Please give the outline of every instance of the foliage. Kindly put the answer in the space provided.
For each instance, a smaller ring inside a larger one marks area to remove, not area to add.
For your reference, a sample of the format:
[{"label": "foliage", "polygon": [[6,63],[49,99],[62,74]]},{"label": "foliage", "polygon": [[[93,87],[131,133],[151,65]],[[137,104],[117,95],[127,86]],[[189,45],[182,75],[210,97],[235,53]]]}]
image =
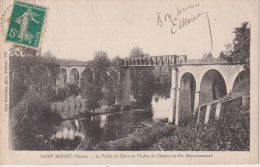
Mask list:
[{"label": "foliage", "polygon": [[104,95],[102,92],[102,88],[103,88],[107,81],[107,72],[110,65],[110,60],[109,60],[106,52],[100,51],[95,53],[94,59],[90,64],[91,68],[93,72],[93,82],[96,88],[95,87],[95,92],[98,100],[101,101],[104,96]]},{"label": "foliage", "polygon": [[67,85],[67,89],[68,97],[73,96],[78,96],[80,94],[81,90],[78,84],[79,83],[68,83]]},{"label": "foliage", "polygon": [[89,62],[89,66],[86,67],[82,73],[82,77],[80,81],[81,87],[81,93],[82,97],[86,98],[86,107],[94,112],[96,108],[98,108],[103,97],[102,90],[104,82],[106,79],[106,71],[108,67],[108,63],[109,61],[105,52],[101,51],[95,53],[94,60]]},{"label": "foliage", "polygon": [[81,80],[82,86],[82,95],[87,98],[87,107],[94,112],[94,110],[100,106],[100,102],[105,96],[103,91],[102,91],[106,84],[108,79],[107,74],[110,65],[110,61],[107,56],[107,52],[100,51],[95,53],[94,60],[88,63],[91,64],[84,71],[82,75],[82,82]]},{"label": "foliage", "polygon": [[94,82],[93,79],[93,73],[89,66],[86,66],[86,67],[82,73],[82,78],[81,76],[80,83],[81,87],[85,88],[89,84]]},{"label": "foliage", "polygon": [[207,53],[203,54],[202,60],[203,59],[209,59],[214,57],[212,56],[211,52]]},{"label": "foliage", "polygon": [[[81,80],[82,96],[86,98],[87,98],[87,107],[93,111],[100,106],[100,101],[103,100],[107,102],[109,106],[110,108],[110,106],[115,104],[116,100],[120,99],[122,95],[122,90],[120,84],[120,82],[124,76],[122,67],[120,66],[119,61],[119,57],[114,58],[111,62],[107,57],[107,53],[100,51],[95,54],[94,60],[89,63],[90,65],[83,71]],[[117,102],[118,105],[118,101]]]},{"label": "foliage", "polygon": [[139,86],[140,90],[139,88],[140,94],[139,93],[140,104],[142,105],[146,105],[151,103],[153,94],[154,94],[154,79],[155,81],[152,71],[152,69],[147,69],[145,68],[141,70],[140,78],[138,82]]},{"label": "foliage", "polygon": [[[156,95],[158,97],[164,98],[166,99],[170,97],[171,81],[171,73],[170,73],[166,75],[161,75],[161,80],[160,78],[156,78],[155,82],[154,83],[154,95]],[[160,98],[156,98],[157,100]]]},{"label": "foliage", "polygon": [[97,88],[95,84],[94,77],[93,79],[93,74],[92,70],[88,67],[86,67],[84,71],[82,73],[81,85],[82,89],[82,97],[86,98],[86,106],[88,109],[89,110],[93,110],[93,111],[100,106],[99,101],[100,100],[96,93],[97,92]]},{"label": "foliage", "polygon": [[78,84],[79,83],[74,82],[76,83],[68,83],[66,86],[62,87],[57,87],[55,96],[52,99],[52,101],[61,101],[65,100],[70,97],[72,96],[76,96],[80,95],[81,91],[81,89]]},{"label": "foliage", "polygon": [[[236,89],[234,89],[227,95],[223,98],[229,98],[241,96],[243,97],[243,104],[240,108],[236,104],[236,102],[227,103],[222,104],[221,114],[218,120],[214,120],[210,119],[209,123],[206,125],[196,123],[198,111],[194,112],[196,113],[191,120],[187,126],[178,126],[172,135],[162,139],[152,147],[149,149],[158,150],[155,145],[160,145],[164,150],[179,151],[248,151],[250,146],[250,91],[249,84],[251,80],[247,79],[240,83]],[[213,104],[211,112],[213,111],[215,107]]]},{"label": "foliage", "polygon": [[82,139],[78,136],[74,136],[76,137],[72,140],[64,140],[63,138],[59,139],[58,138],[52,139],[47,141],[43,148],[43,150],[62,150],[62,151],[66,150],[70,151],[76,149],[79,144],[81,140]]},{"label": "foliage", "polygon": [[[151,67],[144,67],[140,68],[136,67],[132,67],[130,71],[131,85],[131,92],[136,100],[138,104],[142,105],[146,105],[151,103],[153,94],[155,78],[153,74],[153,68]],[[130,57],[134,58],[135,57],[139,57],[150,56],[147,54],[143,54],[143,53],[142,49],[136,47],[132,49],[129,56]]]},{"label": "foliage", "polygon": [[56,61],[56,59],[50,51],[44,54],[41,53],[41,50],[39,51],[32,49],[14,45],[10,49],[10,73],[9,77],[10,81],[10,108],[14,107],[22,98],[24,94],[28,88],[33,88],[41,94],[47,101],[51,101],[54,97],[56,92],[55,90],[56,84],[56,80],[58,76],[59,65]]},{"label": "foliage", "polygon": [[232,45],[229,43],[225,45],[226,49],[225,51],[221,51],[220,56],[219,54],[219,58],[222,58],[228,61],[228,64],[232,64],[232,58],[233,52],[234,48],[233,50],[233,45]]},{"label": "foliage", "polygon": [[[98,91],[100,91],[100,93],[103,86],[107,80],[107,72],[110,65],[110,60],[109,60],[106,52],[100,51],[95,53],[94,59],[90,64],[92,70],[93,68],[93,72],[94,82],[97,87]],[[102,96],[99,97],[102,98]]]},{"label": "foliage", "polygon": [[56,95],[54,99],[56,101],[64,100],[68,97],[67,88],[68,87],[59,87],[58,86]]},{"label": "foliage", "polygon": [[235,34],[235,39],[234,37],[233,42],[231,45],[230,43],[226,45],[226,51],[222,51],[220,54],[220,58],[223,58],[228,60],[228,62],[233,63],[238,63],[245,64],[244,68],[247,70],[249,70],[250,62],[250,32],[249,23],[247,22],[243,22],[240,27],[235,28],[234,32]]},{"label": "foliage", "polygon": [[250,114],[247,109],[243,108],[237,108],[234,106],[229,106],[228,108],[224,108],[222,113],[218,121],[211,121],[206,125],[196,124],[196,117],[185,127],[177,127],[172,136],[161,139],[157,144],[166,150],[177,151],[248,151],[250,146],[249,142],[250,140]]},{"label": "foliage", "polygon": [[225,82],[223,78],[221,77],[217,77],[215,78],[214,79],[212,85],[212,93],[213,99],[218,99],[224,96],[224,94],[225,96],[227,92]]},{"label": "foliage", "polygon": [[50,131],[52,126],[59,122],[61,119],[57,113],[52,111],[47,102],[40,94],[40,93],[36,91],[32,88],[29,88],[24,95],[21,101],[15,106],[10,114],[10,124],[12,133],[13,145],[15,149],[20,149],[24,150],[29,149],[29,150],[36,149],[41,149],[41,145],[43,141],[41,137],[46,133]]},{"label": "foliage", "polygon": [[142,49],[138,47],[136,47],[132,48],[132,50],[130,52],[129,56],[130,58],[139,57],[144,57],[144,54]]},{"label": "foliage", "polygon": [[115,57],[111,62],[111,64],[108,70],[107,75],[108,78],[106,83],[106,87],[107,93],[106,91],[106,96],[105,96],[108,102],[109,106],[109,107],[114,104],[118,104],[120,99],[121,99],[122,95],[122,90],[123,92],[121,85],[121,81],[123,80],[124,74],[124,69],[120,66],[119,61],[120,63],[120,59],[119,57]]}]

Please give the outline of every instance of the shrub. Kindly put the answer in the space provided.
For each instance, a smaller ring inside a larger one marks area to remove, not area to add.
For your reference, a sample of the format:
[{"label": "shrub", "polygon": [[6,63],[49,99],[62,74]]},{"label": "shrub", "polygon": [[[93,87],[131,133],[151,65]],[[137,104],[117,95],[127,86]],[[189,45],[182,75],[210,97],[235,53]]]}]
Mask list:
[{"label": "shrub", "polygon": [[250,140],[250,115],[248,110],[244,110],[244,107],[232,109],[235,106],[230,106],[230,108],[226,108],[221,114],[219,120],[210,121],[207,125],[202,125],[204,124],[197,125],[195,117],[186,127],[177,127],[172,136],[161,139],[157,144],[166,150],[185,151],[248,151],[250,146],[249,142]]},{"label": "shrub", "polygon": [[61,87],[63,88],[59,87],[58,87],[56,96],[55,96],[54,100],[56,101],[65,100],[67,97],[68,99],[68,92],[67,87]]},{"label": "shrub", "polygon": [[10,122],[14,149],[24,149],[22,150],[29,149],[27,150],[36,149],[41,149],[41,144],[43,141],[42,137],[46,135],[45,134],[49,133],[54,124],[59,122],[61,119],[59,115],[55,112],[52,112],[48,104],[42,96],[36,91],[30,88],[25,94],[20,102],[16,106],[10,114]]},{"label": "shrub", "polygon": [[70,83],[67,85],[67,89],[68,97],[73,96],[78,96],[79,95],[81,91],[79,86],[78,83]]}]

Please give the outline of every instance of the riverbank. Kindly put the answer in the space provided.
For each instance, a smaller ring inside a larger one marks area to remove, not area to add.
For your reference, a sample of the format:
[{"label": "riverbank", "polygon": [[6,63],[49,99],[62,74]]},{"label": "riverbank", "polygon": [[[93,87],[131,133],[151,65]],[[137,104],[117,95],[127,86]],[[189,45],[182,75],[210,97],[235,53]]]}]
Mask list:
[{"label": "riverbank", "polygon": [[[132,133],[127,136],[117,140],[105,142],[102,143],[94,146],[90,146],[90,143],[87,141],[83,141],[78,147],[79,150],[104,150],[109,151],[120,150],[124,151],[131,150],[146,150],[152,145],[157,142],[162,138],[166,136],[170,136],[174,131],[176,127],[175,125],[159,121],[152,124],[150,123],[149,125],[145,125],[145,127],[139,128],[138,128]],[[145,121],[144,124],[146,124]]]},{"label": "riverbank", "polygon": [[86,107],[86,100],[85,98],[73,97],[73,96],[63,101],[52,102],[51,107],[52,110],[57,112],[62,118],[64,120],[69,120],[82,118],[86,118],[102,114],[118,112],[124,110],[128,110],[134,107],[125,107],[123,108],[119,106],[112,106],[102,105],[93,112],[88,111]]},{"label": "riverbank", "polygon": [[163,151],[249,151],[250,132],[250,120],[249,122],[250,114],[249,109],[244,108],[245,106],[241,107],[231,111],[226,112],[220,120],[211,122],[206,125],[197,125],[196,120],[196,115],[187,126],[174,126],[176,125],[160,122],[158,122],[142,128],[136,129],[136,131],[130,134],[126,137],[116,140],[102,143],[96,146],[90,147],[88,141],[83,141],[78,147],[79,150],[94,150],[98,151],[102,150],[109,151],[135,151],[140,150]]},{"label": "riverbank", "polygon": [[151,110],[151,106],[142,107],[134,105],[122,107],[123,106],[113,106],[101,105],[101,107],[97,109],[93,112],[87,110],[85,104],[86,106],[85,101],[87,99],[75,97],[71,97],[63,101],[53,102],[51,105],[52,110],[57,112],[62,118],[63,121],[70,120],[84,118],[88,118],[99,115],[103,114],[114,113],[124,111],[134,110],[138,110],[142,111]]},{"label": "riverbank", "polygon": [[122,111],[119,107],[114,107],[112,108],[111,108],[102,112],[94,113],[89,112],[85,111],[84,113],[80,113],[79,115],[75,115],[71,117],[63,117],[63,121],[77,119],[85,118],[89,118],[95,116],[103,114],[114,113]]},{"label": "riverbank", "polygon": [[77,119],[88,118],[104,114],[109,114],[122,112],[126,112],[134,110],[135,111],[148,112],[146,111],[152,110],[148,107],[141,107],[137,108],[136,106],[129,106],[125,108],[119,107],[114,107],[102,112],[94,113],[86,112],[77,116],[66,118],[61,119],[64,121]]}]

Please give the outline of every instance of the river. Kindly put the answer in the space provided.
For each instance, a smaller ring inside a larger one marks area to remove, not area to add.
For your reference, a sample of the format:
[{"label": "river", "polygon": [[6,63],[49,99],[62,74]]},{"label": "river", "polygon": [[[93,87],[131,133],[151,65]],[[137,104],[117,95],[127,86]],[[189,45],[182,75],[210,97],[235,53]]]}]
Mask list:
[{"label": "river", "polygon": [[151,105],[151,107],[144,110],[138,109],[133,109],[126,111],[119,111],[121,112],[103,114],[94,116],[90,118],[85,118],[69,120],[63,121],[58,125],[53,128],[54,130],[50,131],[49,135],[49,139],[48,143],[50,145],[48,149],[57,150],[72,150],[77,149],[80,142],[84,140],[88,142],[92,146],[103,142],[115,140],[124,137],[133,132],[138,128],[146,126],[151,126],[154,121],[155,120],[167,118],[168,113],[169,99],[157,98],[153,98]]}]

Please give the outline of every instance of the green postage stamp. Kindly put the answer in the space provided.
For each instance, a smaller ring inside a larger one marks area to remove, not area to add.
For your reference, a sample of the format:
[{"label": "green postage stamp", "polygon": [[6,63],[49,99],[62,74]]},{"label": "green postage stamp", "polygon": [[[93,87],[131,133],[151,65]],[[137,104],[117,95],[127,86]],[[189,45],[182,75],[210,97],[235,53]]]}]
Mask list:
[{"label": "green postage stamp", "polygon": [[8,30],[6,38],[6,40],[15,43],[35,48],[38,48],[39,46],[46,14],[47,10],[47,8],[22,2],[16,1],[15,1]]}]

